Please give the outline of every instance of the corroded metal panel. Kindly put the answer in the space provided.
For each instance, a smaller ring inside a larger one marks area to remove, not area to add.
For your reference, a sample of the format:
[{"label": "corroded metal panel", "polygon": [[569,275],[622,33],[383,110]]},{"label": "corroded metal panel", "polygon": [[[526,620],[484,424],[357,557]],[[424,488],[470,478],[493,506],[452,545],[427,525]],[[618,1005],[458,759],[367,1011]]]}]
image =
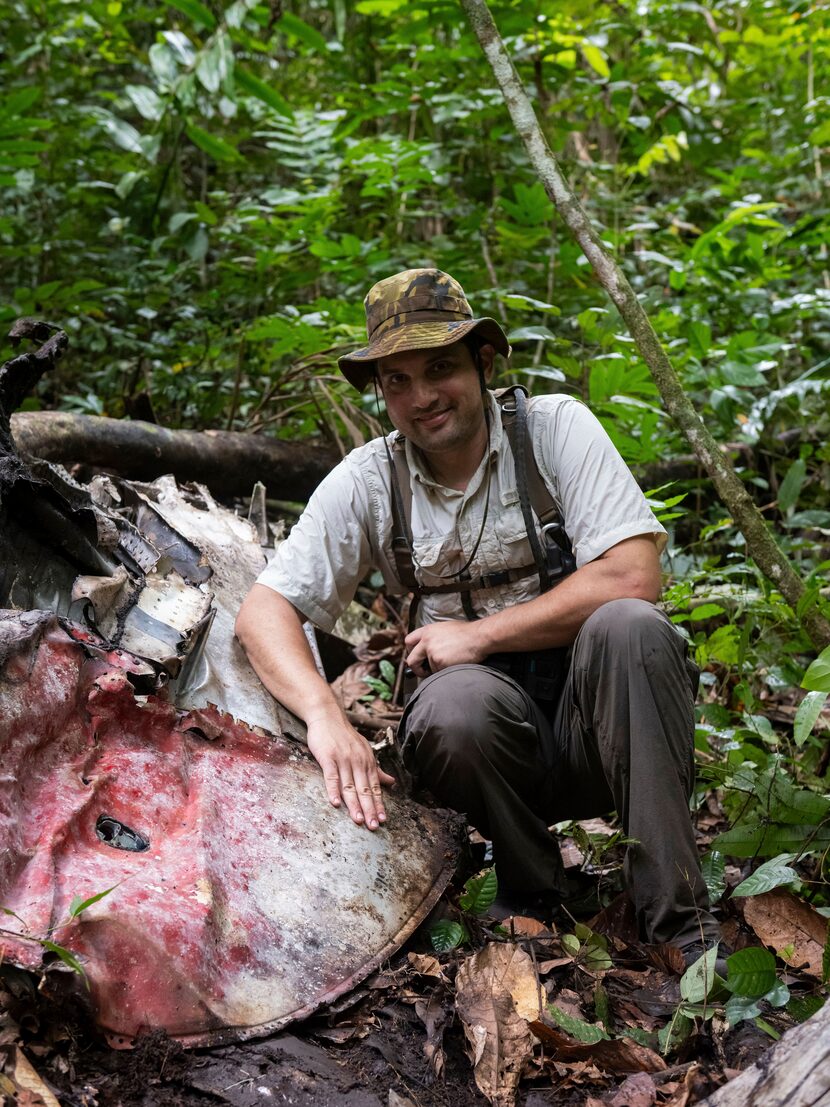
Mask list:
[{"label": "corroded metal panel", "polygon": [[[160,1027],[190,1045],[258,1035],[284,1026],[348,990],[398,947],[424,918],[452,875],[456,850],[452,818],[390,793],[388,826],[372,835],[325,801],[320,770],[290,733],[265,737],[212,707],[183,711],[153,694],[139,696],[150,667],[124,650],[110,650],[49,613],[0,612],[0,901],[25,922],[6,916],[5,928],[51,939],[77,953],[87,971],[95,1014],[115,1044],[125,1044],[143,1028]],[[32,969],[42,960],[40,945],[3,936],[0,955]],[[114,886],[114,890],[76,919],[65,923],[73,896],[88,897]]]}]

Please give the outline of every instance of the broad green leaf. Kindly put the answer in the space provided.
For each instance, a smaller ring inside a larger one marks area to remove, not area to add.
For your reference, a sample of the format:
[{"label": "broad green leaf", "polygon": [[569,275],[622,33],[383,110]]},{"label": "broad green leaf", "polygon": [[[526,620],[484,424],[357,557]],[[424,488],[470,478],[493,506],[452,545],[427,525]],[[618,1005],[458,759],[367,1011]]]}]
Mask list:
[{"label": "broad green leaf", "polygon": [[387,659],[382,659],[379,664],[379,666],[382,678],[390,685],[394,685],[397,677],[397,672],[394,665]]},{"label": "broad green leaf", "polygon": [[86,980],[86,973],[81,963],[75,955],[65,948],[49,940],[42,940],[41,945],[47,950],[57,955],[59,959],[75,972]]},{"label": "broad green leaf", "polygon": [[776,823],[795,824],[821,824],[830,812],[830,798],[808,789],[785,788],[782,783],[783,778],[779,775],[774,784],[769,813],[770,819]]},{"label": "broad green leaf", "polygon": [[725,861],[723,854],[713,849],[703,856],[701,860],[701,871],[708,891],[711,904],[716,904],[723,896],[726,886],[724,877]]},{"label": "broad green leaf", "polygon": [[166,92],[173,86],[178,77],[178,66],[173,53],[165,43],[157,42],[149,47],[148,58],[153,72],[161,89]]},{"label": "broad green leaf", "polygon": [[168,229],[171,234],[176,232],[184,225],[197,219],[195,212],[176,212],[170,218],[168,224]]},{"label": "broad green leaf", "polygon": [[807,995],[805,996],[792,996],[786,1006],[787,1013],[797,1022],[801,1023],[810,1018],[820,1010],[824,1004],[823,997],[816,995]]},{"label": "broad green leaf", "polygon": [[707,998],[713,987],[716,977],[715,966],[719,946],[715,944],[698,958],[686,971],[683,975],[680,982],[680,989],[681,997],[689,1003],[700,1003]]},{"label": "broad green leaf", "polygon": [[724,614],[725,610],[720,604],[714,603],[705,603],[691,611],[691,619],[694,621],[700,621],[715,617]]},{"label": "broad green leaf", "polygon": [[810,735],[823,709],[828,698],[828,692],[811,691],[807,693],[798,708],[795,717],[793,735],[796,745],[800,747]]},{"label": "broad green leaf", "polygon": [[97,113],[98,121],[115,143],[123,149],[133,153],[143,153],[141,142],[141,135],[139,131],[126,121],[116,117],[105,111]]},{"label": "broad green leaf", "polygon": [[321,33],[297,16],[289,12],[284,12],[280,18],[278,26],[285,31],[297,38],[311,48],[322,52],[327,50],[327,41]]},{"label": "broad green leaf", "polygon": [[216,25],[216,19],[210,10],[199,0],[165,0],[169,5],[188,17],[194,23],[209,30],[213,29]]},{"label": "broad green leaf", "polygon": [[830,827],[810,825],[778,825],[755,822],[737,826],[715,838],[711,846],[726,854],[737,857],[774,856],[780,853],[796,853],[803,850],[809,839],[809,851],[813,852],[830,847]]},{"label": "broad green leaf", "polygon": [[256,98],[280,114],[288,118],[293,118],[293,112],[290,106],[280,93],[256,76],[240,66],[236,66],[234,72],[234,78],[237,85],[243,92]]},{"label": "broad green leaf", "polygon": [[608,1035],[600,1025],[586,1022],[568,1014],[554,1004],[550,1004],[547,1009],[550,1016],[568,1035],[586,1044],[595,1044],[603,1040],[610,1040]]},{"label": "broad green leaf", "polygon": [[129,85],[124,89],[125,93],[141,116],[148,121],[158,121],[164,113],[164,102],[152,88],[142,85]]},{"label": "broad green leaf", "polygon": [[776,983],[763,998],[765,1002],[769,1003],[773,1007],[777,1008],[786,1006],[791,998],[789,989],[783,981],[777,980]]},{"label": "broad green leaf", "polygon": [[548,328],[542,325],[534,326],[517,327],[508,334],[508,340],[512,343],[527,341],[556,341],[556,335]]},{"label": "broad green leaf", "polygon": [[794,859],[795,854],[782,854],[764,863],[752,874],[734,889],[732,896],[737,897],[762,894],[782,885],[791,883],[798,880],[798,874],[787,863]]},{"label": "broad green leaf", "polygon": [[459,901],[462,910],[477,915],[482,915],[489,909],[496,897],[498,890],[498,883],[495,868],[489,868],[467,880],[464,886],[464,891]]},{"label": "broad green leaf", "polygon": [[233,56],[228,46],[225,35],[220,33],[213,37],[208,46],[200,53],[196,68],[196,76],[205,89],[210,93],[216,93],[226,79],[233,66]]},{"label": "broad green leaf", "polygon": [[593,70],[600,76],[607,80],[610,76],[610,70],[603,52],[596,46],[592,44],[584,43],[581,48],[585,59]]},{"label": "broad green leaf", "polygon": [[620,1038],[630,1038],[639,1044],[654,1050],[657,1044],[655,1031],[646,1031],[639,1027],[632,1027],[628,1026],[621,1030]]},{"label": "broad green leaf", "polygon": [[705,357],[711,347],[712,333],[711,328],[708,323],[702,322],[694,322],[689,325],[689,343],[691,351],[699,358]]},{"label": "broad green leaf", "polygon": [[85,899],[77,895],[72,900],[69,909],[69,915],[72,917],[77,917],[95,903],[98,902],[110,894],[118,885],[115,885],[103,891]]},{"label": "broad green leaf", "polygon": [[505,294],[501,297],[503,304],[507,307],[513,309],[541,311],[550,314],[557,315],[561,315],[561,309],[554,305],[531,297],[516,293]]},{"label": "broad green leaf", "polygon": [[0,111],[6,120],[11,116],[19,115],[27,111],[40,97],[43,90],[36,85],[31,85],[28,87],[19,89],[12,93],[0,103]]},{"label": "broad green leaf", "polygon": [[207,132],[195,124],[191,124],[186,127],[186,133],[193,143],[217,161],[222,162],[236,162],[244,160],[237,150],[227,142]]},{"label": "broad green leaf", "polygon": [[743,1020],[753,1019],[761,1014],[760,998],[737,994],[731,996],[725,1005],[725,1016],[729,1026],[733,1027]]},{"label": "broad green leaf", "polygon": [[682,1045],[690,1035],[694,1027],[694,1021],[685,1014],[681,1006],[677,1007],[671,1019],[658,1033],[658,1040],[661,1053],[665,1056]]},{"label": "broad green leaf", "polygon": [[827,646],[819,655],[813,663],[809,666],[801,683],[801,687],[811,691],[830,692],[830,646]]},{"label": "broad green leaf", "polygon": [[456,948],[468,939],[467,930],[459,923],[444,919],[437,922],[430,928],[429,933],[430,940],[434,950],[439,953],[448,952]]},{"label": "broad green leaf", "polygon": [[761,997],[766,995],[777,983],[775,956],[764,948],[750,947],[738,951],[727,958],[728,974],[726,983],[732,994],[750,997]]},{"label": "broad green leaf", "polygon": [[797,458],[789,468],[779,488],[778,499],[779,510],[785,515],[796,505],[806,477],[806,462],[801,458]]}]

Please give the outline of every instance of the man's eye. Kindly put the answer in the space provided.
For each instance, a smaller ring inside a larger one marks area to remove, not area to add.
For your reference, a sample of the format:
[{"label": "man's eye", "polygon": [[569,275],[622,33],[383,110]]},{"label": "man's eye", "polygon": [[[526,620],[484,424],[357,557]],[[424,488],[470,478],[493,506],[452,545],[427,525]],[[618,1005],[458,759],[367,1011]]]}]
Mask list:
[{"label": "man's eye", "polygon": [[387,377],[386,381],[387,385],[396,388],[402,388],[407,382],[407,377],[403,374],[392,374]]}]

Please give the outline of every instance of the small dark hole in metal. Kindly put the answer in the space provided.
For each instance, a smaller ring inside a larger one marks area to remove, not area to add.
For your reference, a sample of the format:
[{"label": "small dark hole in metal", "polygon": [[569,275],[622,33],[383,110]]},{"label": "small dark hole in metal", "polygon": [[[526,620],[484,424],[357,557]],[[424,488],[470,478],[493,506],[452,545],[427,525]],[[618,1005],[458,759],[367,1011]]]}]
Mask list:
[{"label": "small dark hole in metal", "polygon": [[101,841],[113,848],[134,852],[142,852],[149,849],[150,843],[149,838],[134,830],[113,817],[106,815],[100,815],[96,823],[96,834]]}]

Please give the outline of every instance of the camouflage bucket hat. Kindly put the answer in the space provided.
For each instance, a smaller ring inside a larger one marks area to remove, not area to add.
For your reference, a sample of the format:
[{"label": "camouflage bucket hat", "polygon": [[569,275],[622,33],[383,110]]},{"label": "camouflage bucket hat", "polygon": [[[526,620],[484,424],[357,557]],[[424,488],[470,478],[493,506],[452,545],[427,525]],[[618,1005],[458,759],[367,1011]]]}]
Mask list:
[{"label": "camouflage bucket hat", "polygon": [[439,347],[456,342],[475,331],[505,357],[511,352],[508,340],[500,325],[491,318],[475,318],[460,284],[449,275],[437,269],[410,269],[382,280],[371,288],[364,300],[369,345],[340,358],[338,362],[339,368],[350,383],[361,391],[373,376],[377,359],[398,352]]}]

